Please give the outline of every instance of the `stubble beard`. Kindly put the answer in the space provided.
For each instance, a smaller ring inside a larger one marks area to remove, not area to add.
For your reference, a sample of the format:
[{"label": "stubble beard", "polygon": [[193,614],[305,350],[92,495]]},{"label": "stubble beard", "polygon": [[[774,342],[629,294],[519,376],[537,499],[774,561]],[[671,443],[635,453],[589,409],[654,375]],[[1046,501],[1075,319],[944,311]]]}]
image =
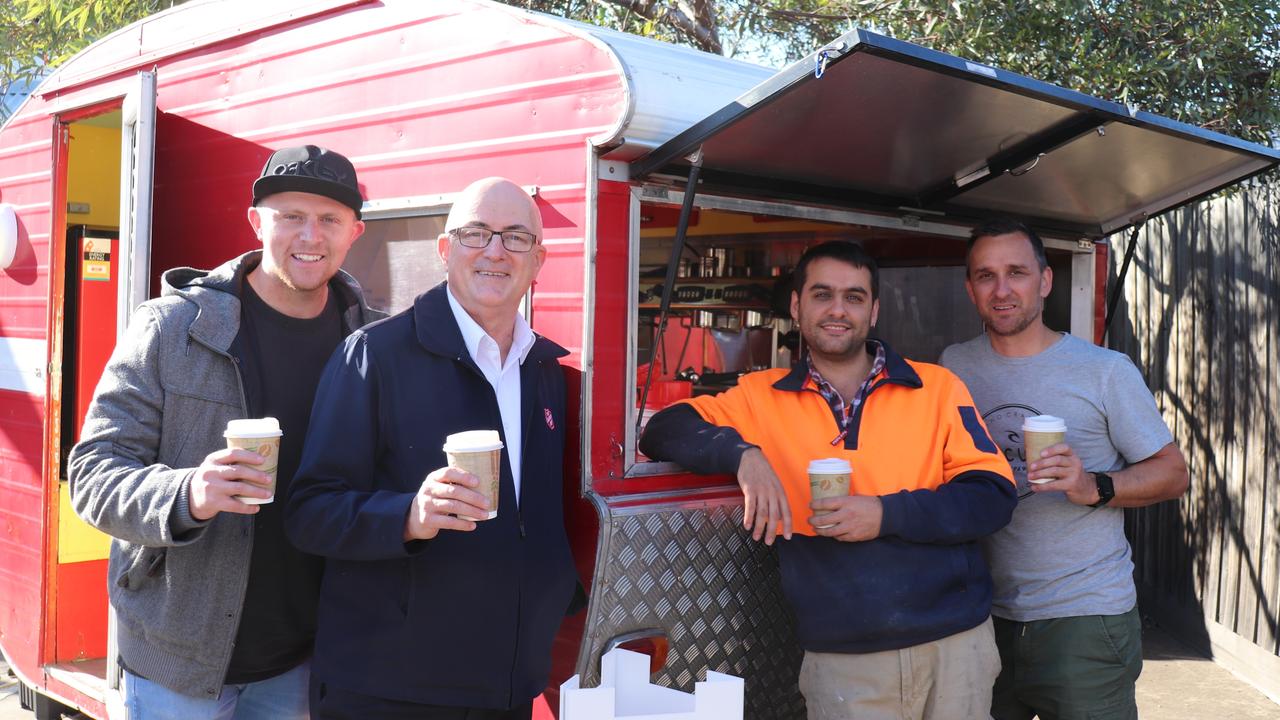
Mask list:
[{"label": "stubble beard", "polygon": [[858,333],[856,331],[845,341],[834,340],[829,347],[822,342],[815,341],[815,336],[821,332],[816,323],[813,327],[814,334],[802,333],[804,339],[810,353],[822,359],[833,363],[847,361],[855,357],[865,348],[867,337],[867,332]]},{"label": "stubble beard", "polygon": [[1042,317],[1043,313],[1043,300],[1038,305],[1017,320],[1013,327],[1007,330],[1002,328],[999,324],[984,318],[988,333],[1003,337],[1010,337],[1019,335],[1028,329]]},{"label": "stubble beard", "polygon": [[312,286],[300,282],[282,267],[277,266],[269,269],[266,273],[290,292],[299,295],[308,295],[326,288],[332,276],[326,277]]}]

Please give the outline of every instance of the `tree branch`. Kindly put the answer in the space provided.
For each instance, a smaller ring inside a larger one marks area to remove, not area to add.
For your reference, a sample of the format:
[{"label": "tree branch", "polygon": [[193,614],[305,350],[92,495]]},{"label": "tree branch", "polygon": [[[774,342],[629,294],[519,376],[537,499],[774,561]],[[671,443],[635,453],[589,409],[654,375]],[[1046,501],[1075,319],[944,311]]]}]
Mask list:
[{"label": "tree branch", "polygon": [[[677,0],[677,7],[654,0],[602,0],[625,9],[656,24],[666,24],[692,38],[699,49],[717,54],[722,54],[722,48],[714,20],[714,0]],[[692,10],[688,14],[681,7]]]}]

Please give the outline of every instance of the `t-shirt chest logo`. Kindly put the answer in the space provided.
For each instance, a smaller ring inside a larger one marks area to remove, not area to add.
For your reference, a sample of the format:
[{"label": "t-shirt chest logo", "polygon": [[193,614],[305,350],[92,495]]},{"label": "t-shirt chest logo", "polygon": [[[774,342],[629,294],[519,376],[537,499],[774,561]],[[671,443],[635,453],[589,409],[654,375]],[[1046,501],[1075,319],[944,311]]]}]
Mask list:
[{"label": "t-shirt chest logo", "polygon": [[996,443],[1001,449],[1011,467],[1020,490],[1027,490],[1027,464],[1022,433],[1023,422],[1028,417],[1044,414],[1031,406],[1016,404],[1005,404],[992,409],[985,414],[983,419]]}]

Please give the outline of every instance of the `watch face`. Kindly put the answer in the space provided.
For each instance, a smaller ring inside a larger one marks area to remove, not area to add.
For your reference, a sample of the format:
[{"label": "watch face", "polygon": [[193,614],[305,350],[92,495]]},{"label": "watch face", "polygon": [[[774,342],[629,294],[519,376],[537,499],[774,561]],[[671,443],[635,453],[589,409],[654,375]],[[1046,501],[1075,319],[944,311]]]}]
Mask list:
[{"label": "watch face", "polygon": [[1030,406],[1018,404],[1007,404],[995,407],[982,417],[993,439],[1000,448],[1011,466],[1017,485],[1018,496],[1022,497],[1030,493],[1030,486],[1026,478],[1027,473],[1024,441],[1022,435],[1022,428],[1025,418],[1045,414]]},{"label": "watch face", "polygon": [[1095,473],[1098,494],[1100,499],[1098,504],[1100,505],[1105,503],[1114,497],[1114,486],[1112,478],[1108,475],[1103,473]]}]

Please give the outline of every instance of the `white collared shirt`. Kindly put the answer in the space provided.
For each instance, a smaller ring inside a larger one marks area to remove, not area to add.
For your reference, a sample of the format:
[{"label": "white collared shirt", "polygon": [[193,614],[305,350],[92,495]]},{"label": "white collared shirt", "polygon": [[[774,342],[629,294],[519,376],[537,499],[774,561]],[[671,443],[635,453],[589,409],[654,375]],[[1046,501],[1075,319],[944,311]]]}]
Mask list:
[{"label": "white collared shirt", "polygon": [[524,318],[517,313],[514,324],[513,341],[504,365],[499,344],[462,308],[446,284],[447,298],[469,354],[494,390],[497,400],[503,425],[504,447],[511,469],[517,506],[520,498],[522,447],[521,386],[520,367],[535,343],[535,336]]}]

